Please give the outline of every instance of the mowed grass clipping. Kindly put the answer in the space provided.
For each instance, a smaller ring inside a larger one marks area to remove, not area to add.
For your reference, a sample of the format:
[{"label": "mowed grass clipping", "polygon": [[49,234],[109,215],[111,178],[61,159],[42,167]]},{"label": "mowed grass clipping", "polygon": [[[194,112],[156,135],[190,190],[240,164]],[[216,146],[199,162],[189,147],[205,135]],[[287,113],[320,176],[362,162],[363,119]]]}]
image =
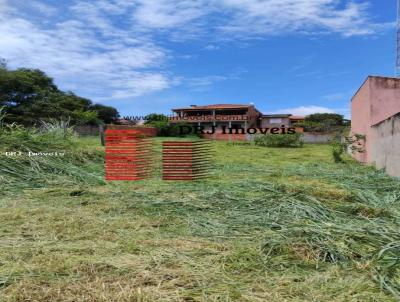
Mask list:
[{"label": "mowed grass clipping", "polygon": [[[78,183],[105,184],[103,174],[104,150],[99,144],[99,139],[93,138],[80,139],[69,130],[66,134],[58,127],[47,129],[38,130],[34,128],[26,128],[15,125],[5,127],[0,127],[0,196],[8,193],[17,192],[24,189],[28,189],[59,185],[72,185]],[[40,152],[48,154],[37,156]]]},{"label": "mowed grass clipping", "polygon": [[[81,166],[75,160],[63,162],[87,171],[88,182],[61,168],[55,178],[51,170],[38,168],[49,181],[29,180],[32,187],[23,185],[24,179],[10,177],[0,202],[0,301],[395,301],[399,300],[400,278],[398,259],[400,252],[400,182],[372,168],[362,166],[350,160],[342,164],[333,164],[329,145],[311,145],[294,149],[257,147],[252,145],[235,145],[225,142],[214,142],[214,173],[208,180],[193,182],[161,181],[157,170],[153,179],[136,182],[97,182],[92,180],[102,176],[102,162],[96,157],[86,156]],[[93,139],[76,138],[76,143],[66,148],[74,154],[101,154],[101,148]],[[159,158],[161,139],[156,139],[156,153]],[[12,182],[20,190],[11,190]]]}]

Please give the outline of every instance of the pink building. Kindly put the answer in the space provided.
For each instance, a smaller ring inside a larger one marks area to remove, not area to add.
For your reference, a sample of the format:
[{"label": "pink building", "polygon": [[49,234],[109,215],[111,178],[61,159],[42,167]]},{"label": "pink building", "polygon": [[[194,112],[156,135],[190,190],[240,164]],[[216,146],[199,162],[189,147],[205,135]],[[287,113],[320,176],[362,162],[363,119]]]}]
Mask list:
[{"label": "pink building", "polygon": [[399,116],[400,110],[400,78],[394,78],[375,76],[369,76],[352,99],[351,109],[352,113],[351,131],[353,135],[357,133],[366,137],[362,142],[362,146],[365,152],[361,153],[355,153],[353,157],[364,163],[370,164],[374,164],[380,169],[384,168],[390,175],[400,176],[400,120]]}]

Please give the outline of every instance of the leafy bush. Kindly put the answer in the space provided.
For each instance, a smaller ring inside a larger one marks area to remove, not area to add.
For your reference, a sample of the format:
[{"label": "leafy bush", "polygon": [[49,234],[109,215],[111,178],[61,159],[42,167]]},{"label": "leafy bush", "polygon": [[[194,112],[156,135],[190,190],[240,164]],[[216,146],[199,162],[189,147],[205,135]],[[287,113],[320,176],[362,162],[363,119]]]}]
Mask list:
[{"label": "leafy bush", "polygon": [[183,122],[178,122],[180,123],[170,123],[169,126],[167,136],[176,136],[174,137],[186,136],[186,134],[181,134],[180,126],[181,127],[191,127],[191,125],[187,123]]},{"label": "leafy bush", "polygon": [[167,135],[169,127],[169,123],[166,121],[153,121],[145,124],[148,126],[149,126],[153,127],[157,129],[157,135],[160,136],[169,136]]},{"label": "leafy bush", "polygon": [[86,110],[88,111],[79,110],[75,110],[72,115],[74,120],[75,124],[80,125],[90,124],[91,125],[97,125],[101,123],[101,121],[98,117],[98,113],[96,111]]},{"label": "leafy bush", "polygon": [[343,155],[348,152],[352,153],[352,154],[365,152],[363,145],[363,141],[365,140],[365,136],[358,134],[349,135],[339,136],[331,142],[332,150],[332,155],[335,163],[339,163],[344,162]]},{"label": "leafy bush", "polygon": [[272,134],[257,136],[254,140],[254,141],[257,146],[274,147],[302,147],[303,143],[301,139],[302,135],[300,133],[297,133],[293,134]]},{"label": "leafy bush", "polygon": [[153,121],[151,122],[146,124],[146,125],[154,127],[158,130],[158,136],[176,137],[185,136],[187,135],[181,133],[179,126],[191,126],[187,123],[170,123],[166,121]]},{"label": "leafy bush", "polygon": [[340,163],[344,161],[342,157],[343,154],[345,150],[344,146],[339,142],[335,142],[331,144],[332,146],[332,155],[335,163]]}]

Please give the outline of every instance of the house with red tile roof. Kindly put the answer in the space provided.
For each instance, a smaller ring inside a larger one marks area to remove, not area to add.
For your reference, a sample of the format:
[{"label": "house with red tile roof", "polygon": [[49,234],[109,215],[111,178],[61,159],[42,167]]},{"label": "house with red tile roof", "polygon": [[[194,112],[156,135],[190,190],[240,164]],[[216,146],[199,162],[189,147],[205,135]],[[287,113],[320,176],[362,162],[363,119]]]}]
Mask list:
[{"label": "house with red tile roof", "polygon": [[205,131],[211,130],[213,126],[217,128],[219,132],[211,137],[215,139],[236,139],[241,140],[246,139],[246,136],[240,135],[242,136],[223,135],[221,132],[222,127],[231,128],[241,128],[246,130],[250,128],[265,127],[291,127],[292,121],[295,122],[301,119],[293,120],[289,119],[292,115],[288,114],[268,115],[263,114],[251,104],[223,104],[201,105],[191,105],[190,107],[178,108],[172,109],[173,115],[170,119],[170,122],[185,122],[197,126],[203,126]]},{"label": "house with red tile roof", "polygon": [[259,123],[259,119],[262,113],[256,109],[252,104],[247,105],[239,104],[215,104],[213,105],[204,105],[202,106],[192,105],[186,108],[180,108],[172,109],[174,116],[171,120],[171,122],[175,122],[182,121],[207,127],[211,126],[219,126],[224,125],[230,127],[241,127],[245,129],[251,127],[257,127]]}]

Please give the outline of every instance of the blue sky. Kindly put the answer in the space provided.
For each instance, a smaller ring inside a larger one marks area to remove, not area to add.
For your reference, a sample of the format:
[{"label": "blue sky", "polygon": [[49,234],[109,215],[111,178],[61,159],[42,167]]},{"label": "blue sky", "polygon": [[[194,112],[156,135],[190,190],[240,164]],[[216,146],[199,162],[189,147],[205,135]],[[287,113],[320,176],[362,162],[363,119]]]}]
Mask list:
[{"label": "blue sky", "polygon": [[237,103],[252,103],[264,113],[279,113],[306,114],[323,111],[340,113],[349,116],[349,100],[368,75],[394,76],[396,0],[194,0],[40,0],[0,0],[0,57],[5,58],[10,68],[25,67],[40,68],[54,78],[61,89],[69,90],[98,102],[116,107],[122,115],[141,115],[153,112],[169,113],[171,108],[194,104]]}]

